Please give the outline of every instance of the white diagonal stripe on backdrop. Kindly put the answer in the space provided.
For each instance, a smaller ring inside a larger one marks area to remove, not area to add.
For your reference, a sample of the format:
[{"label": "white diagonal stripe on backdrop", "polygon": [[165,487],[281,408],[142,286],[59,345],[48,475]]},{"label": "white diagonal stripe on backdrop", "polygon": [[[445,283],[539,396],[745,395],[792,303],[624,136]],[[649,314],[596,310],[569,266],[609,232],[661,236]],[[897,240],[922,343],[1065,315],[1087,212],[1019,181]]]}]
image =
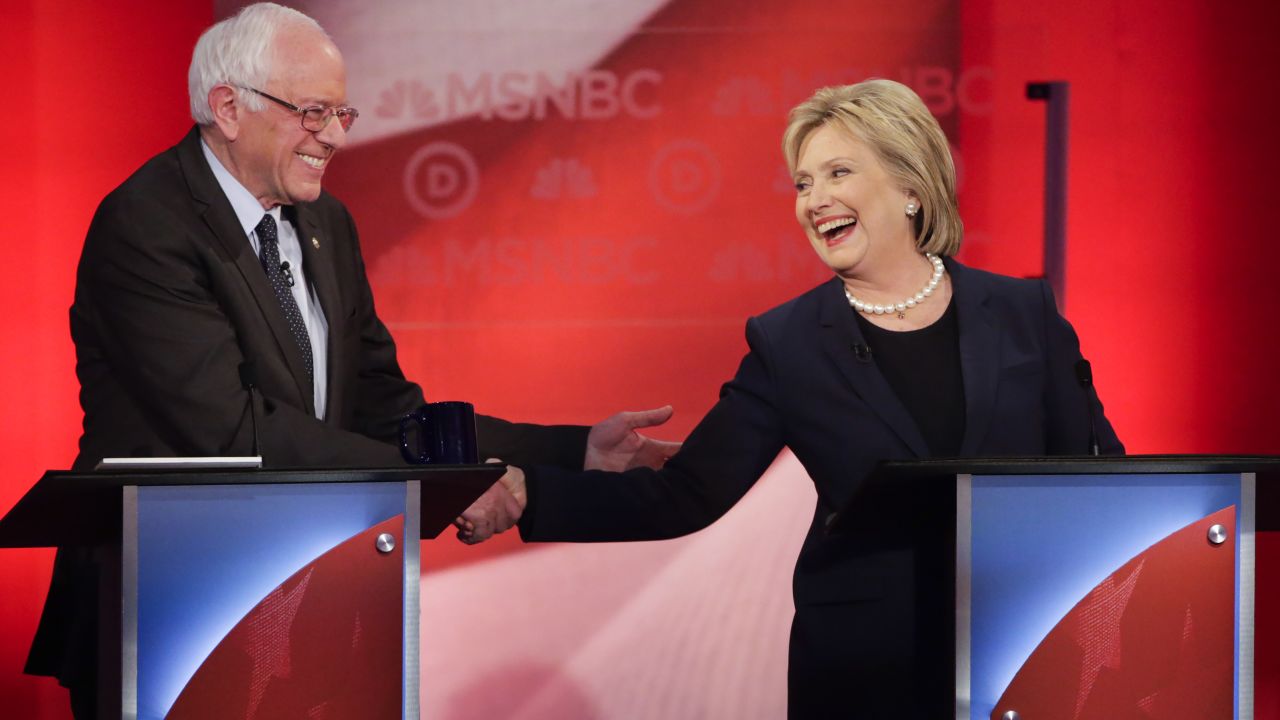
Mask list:
[{"label": "white diagonal stripe on backdrop", "polygon": [[645,543],[558,545],[426,575],[422,588],[422,691],[424,716],[449,720],[494,717],[528,720],[686,718],[702,717],[775,718],[784,716],[787,639],[792,611],[791,572],[814,508],[812,484],[792,454],[785,452],[746,498],[711,528],[680,540]]}]

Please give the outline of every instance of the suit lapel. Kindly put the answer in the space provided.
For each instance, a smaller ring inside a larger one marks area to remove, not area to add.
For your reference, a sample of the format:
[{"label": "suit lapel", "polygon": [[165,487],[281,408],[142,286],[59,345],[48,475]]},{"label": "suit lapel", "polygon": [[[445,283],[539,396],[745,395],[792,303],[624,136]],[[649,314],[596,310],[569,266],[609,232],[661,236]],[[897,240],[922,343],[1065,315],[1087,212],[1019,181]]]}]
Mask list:
[{"label": "suit lapel", "polygon": [[853,390],[910,449],[918,457],[928,457],[928,449],[916,424],[871,359],[860,359],[854,348],[866,343],[843,293],[841,280],[837,277],[823,287],[819,297],[819,321],[824,351],[830,357],[849,383]]},{"label": "suit lapel", "polygon": [[[295,381],[298,398],[309,414],[314,414],[314,398],[306,378],[305,362],[260,263],[239,223],[231,206],[208,165],[201,148],[198,127],[194,127],[179,145],[179,157],[183,173],[194,201],[203,207],[201,214],[203,220],[235,265],[250,292],[260,309],[277,347]],[[248,355],[252,351],[241,342],[241,350]]]},{"label": "suit lapel", "polygon": [[308,205],[296,205],[294,209],[299,241],[304,259],[304,271],[307,281],[314,289],[328,326],[326,396],[326,421],[336,424],[342,416],[342,397],[339,383],[334,380],[343,376],[342,355],[333,339],[342,337],[345,316],[342,312],[332,255],[333,247],[316,216]]},{"label": "suit lapel", "polygon": [[1000,358],[1001,332],[986,305],[988,290],[978,277],[959,264],[948,260],[947,267],[952,279],[953,293],[952,303],[956,303],[961,365],[965,395],[966,411],[965,430],[960,452],[962,456],[976,456],[980,449],[979,444],[986,434],[991,421],[1001,363]]}]

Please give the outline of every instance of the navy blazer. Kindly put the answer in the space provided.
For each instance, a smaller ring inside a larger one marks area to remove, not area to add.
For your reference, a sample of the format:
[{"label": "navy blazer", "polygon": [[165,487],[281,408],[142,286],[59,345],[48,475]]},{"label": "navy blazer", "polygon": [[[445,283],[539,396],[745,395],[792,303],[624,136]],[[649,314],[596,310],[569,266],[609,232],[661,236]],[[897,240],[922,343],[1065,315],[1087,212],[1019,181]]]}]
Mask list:
[{"label": "navy blazer", "polygon": [[[696,531],[716,520],[750,489],[784,446],[791,449],[814,481],[819,501],[794,574],[795,615],[791,641],[789,699],[792,717],[842,716],[855,697],[863,716],[907,712],[906,716],[946,716],[952,680],[949,562],[938,550],[946,546],[945,517],[904,497],[889,502],[883,493],[859,495],[878,462],[931,457],[918,428],[871,358],[854,351],[864,340],[838,277],[746,323],[749,351],[714,406],[663,470],[636,469],[618,477],[537,467],[528,470],[529,504],[520,529],[526,540],[609,541],[671,538]],[[1058,313],[1047,283],[999,276],[947,260],[956,308],[966,413],[961,455],[971,457],[1087,454],[1090,400],[1073,373],[1081,354],[1076,333]],[[829,536],[825,531],[829,518],[857,496],[861,514],[878,520],[844,536]],[[1096,422],[1103,452],[1124,452],[1098,404]]]}]

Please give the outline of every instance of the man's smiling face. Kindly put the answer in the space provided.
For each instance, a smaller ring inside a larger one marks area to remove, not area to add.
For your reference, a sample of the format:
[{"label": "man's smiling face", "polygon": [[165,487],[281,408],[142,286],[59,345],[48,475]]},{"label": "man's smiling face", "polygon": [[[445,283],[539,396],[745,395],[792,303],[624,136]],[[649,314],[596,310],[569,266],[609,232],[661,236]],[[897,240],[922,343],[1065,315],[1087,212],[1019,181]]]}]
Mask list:
[{"label": "man's smiling face", "polygon": [[[234,158],[234,175],[266,208],[315,200],[320,194],[322,176],[333,154],[345,144],[346,136],[338,119],[332,117],[321,131],[311,132],[302,127],[300,115],[264,98],[265,108],[257,112],[243,112],[240,116],[239,133],[229,149]],[[338,49],[314,28],[282,28],[275,39],[271,79],[260,90],[300,107],[320,105],[331,107],[345,105],[345,67]]]}]

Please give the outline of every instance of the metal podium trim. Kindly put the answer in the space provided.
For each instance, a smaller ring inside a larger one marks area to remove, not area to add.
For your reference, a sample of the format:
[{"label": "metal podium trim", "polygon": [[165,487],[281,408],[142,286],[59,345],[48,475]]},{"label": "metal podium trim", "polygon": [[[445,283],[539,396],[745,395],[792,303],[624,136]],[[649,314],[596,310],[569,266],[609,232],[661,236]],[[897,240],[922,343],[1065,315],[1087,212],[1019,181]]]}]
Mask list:
[{"label": "metal podium trim", "polygon": [[421,579],[420,560],[420,511],[421,481],[414,480],[405,482],[405,513],[403,551],[404,562],[403,577],[404,588],[403,649],[403,719],[416,720],[420,717],[420,583]]},{"label": "metal podium trim", "polygon": [[138,535],[139,531],[138,514],[138,486],[126,485],[122,489],[121,582],[121,717],[125,720],[136,720],[138,711],[137,679],[138,667]]},{"label": "metal podium trim", "polygon": [[959,473],[956,477],[956,545],[955,634],[956,651],[955,656],[955,708],[957,720],[969,720],[971,713],[971,620],[972,556],[972,487],[973,475]]},{"label": "metal podium trim", "polygon": [[1256,549],[1255,543],[1256,519],[1256,473],[1242,473],[1240,491],[1241,500],[1238,524],[1239,554],[1238,558],[1239,578],[1237,601],[1239,614],[1237,672],[1237,717],[1241,720],[1254,720],[1254,710],[1255,591],[1256,585],[1255,571]]}]

